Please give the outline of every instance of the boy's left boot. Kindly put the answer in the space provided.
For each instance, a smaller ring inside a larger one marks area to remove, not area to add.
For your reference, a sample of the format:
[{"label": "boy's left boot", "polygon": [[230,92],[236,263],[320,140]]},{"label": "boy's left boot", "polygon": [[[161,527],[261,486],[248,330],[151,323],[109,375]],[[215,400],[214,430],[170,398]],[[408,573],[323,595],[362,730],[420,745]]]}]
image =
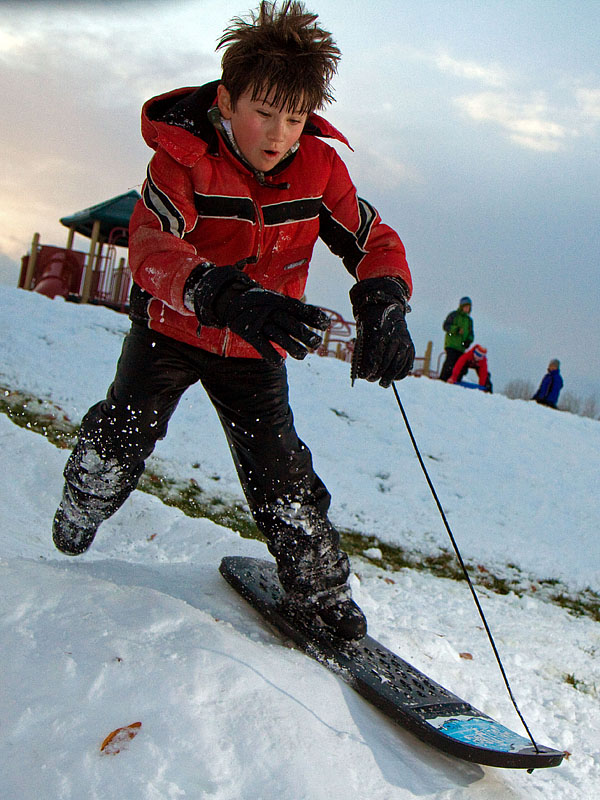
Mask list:
[{"label": "boy's left boot", "polygon": [[314,617],[317,624],[322,624],[333,631],[337,637],[347,640],[359,640],[367,634],[367,623],[365,615],[350,595],[350,590],[347,584],[336,589],[332,589],[321,596],[316,596],[300,599],[303,604],[303,611]]},{"label": "boy's left boot", "polygon": [[367,633],[367,622],[364,613],[352,599],[348,579],[350,570],[348,556],[339,549],[339,535],[326,516],[313,507],[295,504],[285,509],[280,507],[276,513],[278,520],[274,535],[270,537],[269,548],[276,558],[280,581],[285,591],[284,604],[291,615],[297,617],[303,624],[328,630],[335,637],[351,641],[360,639]]}]

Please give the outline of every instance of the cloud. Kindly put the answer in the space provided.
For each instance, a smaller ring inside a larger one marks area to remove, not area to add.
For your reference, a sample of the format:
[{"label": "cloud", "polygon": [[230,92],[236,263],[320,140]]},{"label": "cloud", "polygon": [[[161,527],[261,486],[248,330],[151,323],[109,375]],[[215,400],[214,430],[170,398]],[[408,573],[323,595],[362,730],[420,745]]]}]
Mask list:
[{"label": "cloud", "polygon": [[565,78],[547,85],[545,90],[527,88],[526,83],[529,77],[509,72],[500,65],[455,58],[445,51],[429,58],[440,73],[482,85],[483,91],[454,95],[453,102],[467,117],[476,122],[494,125],[514,144],[520,147],[540,152],[557,152],[565,148],[577,137],[595,135],[600,119],[600,88],[577,85],[577,80]]},{"label": "cloud", "polygon": [[[17,260],[28,245],[34,230],[39,230],[45,241],[63,243],[65,232],[58,222],[60,217],[142,184],[149,153],[139,134],[140,107],[145,99],[175,86],[190,84],[190,64],[199,83],[218,75],[218,57],[202,44],[156,47],[148,33],[151,22],[149,16],[135,17],[119,28],[120,19],[107,19],[105,27],[97,27],[97,16],[69,14],[69,27],[64,27],[64,15],[39,17],[27,28],[25,17],[0,22],[0,92],[3,98],[3,113],[0,117],[0,137],[3,142],[4,169],[0,176],[0,250]],[[170,42],[170,29],[162,37]]]},{"label": "cloud", "polygon": [[576,98],[581,114],[585,117],[597,120],[600,120],[600,89],[594,88],[593,89],[580,87],[575,92]]},{"label": "cloud", "polygon": [[470,80],[477,81],[485,85],[496,87],[501,87],[505,85],[507,80],[507,73],[502,67],[495,65],[485,65],[472,61],[468,61],[456,59],[445,53],[441,53],[434,58],[434,62],[436,66],[440,71]]},{"label": "cloud", "polygon": [[552,110],[542,92],[527,100],[509,92],[496,92],[489,91],[459,97],[455,99],[456,105],[474,121],[493,123],[500,127],[514,143],[529,149],[545,152],[555,152],[563,147],[566,139],[577,134],[575,130],[551,119]]}]

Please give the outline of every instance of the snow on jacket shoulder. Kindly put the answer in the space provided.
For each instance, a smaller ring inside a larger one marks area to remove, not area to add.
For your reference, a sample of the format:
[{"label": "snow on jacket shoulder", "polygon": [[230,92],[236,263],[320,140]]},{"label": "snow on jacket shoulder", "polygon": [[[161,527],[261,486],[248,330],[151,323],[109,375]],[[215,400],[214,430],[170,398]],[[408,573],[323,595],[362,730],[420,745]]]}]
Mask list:
[{"label": "snow on jacket shoulder", "polygon": [[303,295],[314,245],[319,236],[356,279],[397,275],[413,288],[402,242],[369,203],[359,198],[341,158],[320,136],[348,143],[334,127],[317,115],[311,115],[301,137],[299,149],[266,174],[255,173],[233,150],[208,119],[208,110],[214,105],[218,81],[201,87],[180,89],[147,101],[142,112],[142,133],[148,145],[156,151],[149,165],[140,200],[130,222],[130,263],[134,280],[131,303],[133,319],[146,319],[150,327],[178,340],[225,356],[260,357],[254,348],[228,330],[204,326],[198,333],[196,317],[184,304],[184,286],[194,266],[205,261],[221,266],[245,262],[244,271],[264,287],[298,299]]}]

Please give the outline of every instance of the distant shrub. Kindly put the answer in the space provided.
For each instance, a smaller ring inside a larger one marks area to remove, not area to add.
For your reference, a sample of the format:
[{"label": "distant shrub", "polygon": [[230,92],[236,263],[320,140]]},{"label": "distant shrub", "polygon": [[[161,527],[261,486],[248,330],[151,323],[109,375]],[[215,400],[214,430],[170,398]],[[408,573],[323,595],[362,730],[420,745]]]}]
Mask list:
[{"label": "distant shrub", "polygon": [[564,391],[559,400],[558,406],[561,410],[578,415],[580,415],[582,402],[580,397],[568,391]]},{"label": "distant shrub", "polygon": [[583,398],[567,391],[561,397],[558,404],[559,409],[565,411],[576,414],[580,416],[595,419],[600,419],[600,404],[597,397],[593,395],[589,395]]},{"label": "distant shrub", "polygon": [[584,400],[581,412],[581,415],[587,417],[595,419],[600,419],[600,403],[597,396],[590,395]]},{"label": "distant shrub", "polygon": [[513,379],[507,383],[503,393],[506,396],[511,399],[517,399],[530,400],[535,392],[535,387],[532,381],[524,379]]},{"label": "distant shrub", "polygon": [[[559,398],[558,408],[562,411],[597,420],[600,420],[600,401],[596,396],[592,395],[582,397],[569,391],[564,391]],[[502,394],[511,399],[531,400],[536,390],[536,386],[532,381],[525,379],[512,379],[506,385]]]}]

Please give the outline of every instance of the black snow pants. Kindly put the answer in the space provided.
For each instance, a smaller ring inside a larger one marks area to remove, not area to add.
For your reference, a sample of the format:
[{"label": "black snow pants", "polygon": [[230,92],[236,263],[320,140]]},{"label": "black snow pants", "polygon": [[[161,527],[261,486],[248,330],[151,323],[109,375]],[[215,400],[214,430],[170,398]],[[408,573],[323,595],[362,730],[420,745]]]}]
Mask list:
[{"label": "black snow pants", "polygon": [[456,363],[462,354],[462,352],[453,348],[445,348],[446,357],[444,363],[441,369],[439,378],[444,381],[447,382],[452,375],[453,370]]},{"label": "black snow pants", "polygon": [[168,423],[186,389],[200,380],[220,418],[251,513],[277,562],[280,578],[286,591],[303,595],[315,594],[345,585],[349,572],[348,557],[339,550],[339,535],[327,517],[331,496],[314,470],[310,450],[297,436],[288,399],[287,374],[284,363],[275,367],[262,359],[224,358],[162,335],[134,322],[124,343],[114,379],[105,399],[91,407],[83,419],[77,443],[63,473],[72,495],[87,505],[87,515],[94,515],[98,523],[112,515],[134,490],[157,441],[166,435]]}]

